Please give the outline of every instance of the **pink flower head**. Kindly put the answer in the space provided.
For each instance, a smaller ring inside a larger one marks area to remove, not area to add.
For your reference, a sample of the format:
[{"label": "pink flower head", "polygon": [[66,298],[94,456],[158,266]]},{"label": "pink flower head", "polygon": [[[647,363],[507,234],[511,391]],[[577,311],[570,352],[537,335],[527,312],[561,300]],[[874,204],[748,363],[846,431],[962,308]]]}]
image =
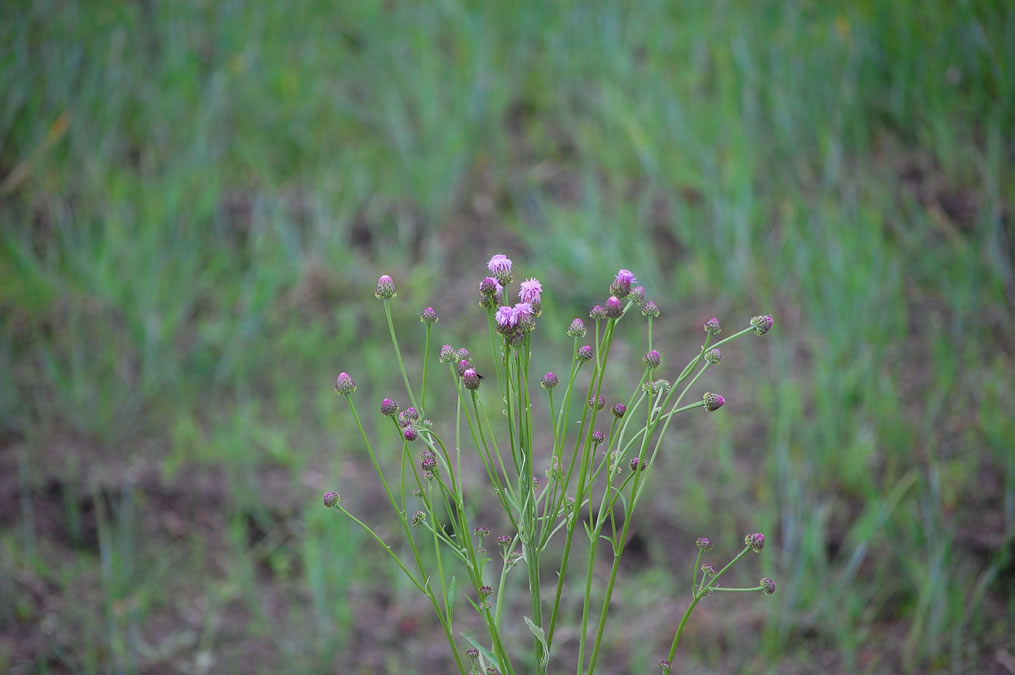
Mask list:
[{"label": "pink flower head", "polygon": [[634,274],[625,268],[618,271],[618,272],[610,288],[611,295],[621,298],[626,297],[631,291],[632,283],[636,281]]},{"label": "pink flower head", "polygon": [[516,322],[521,322],[531,320],[533,317],[534,312],[531,304],[527,302],[521,302],[514,305],[515,318]]},{"label": "pink flower head", "polygon": [[508,330],[515,327],[518,322],[517,309],[514,307],[502,306],[496,311],[495,319],[500,330]]},{"label": "pink flower head", "polygon": [[530,304],[539,302],[542,290],[541,283],[533,277],[520,283],[519,298],[521,302]]},{"label": "pink flower head", "polygon": [[512,261],[505,255],[501,254],[497,254],[492,257],[488,263],[488,269],[500,283],[507,284],[511,282]]}]

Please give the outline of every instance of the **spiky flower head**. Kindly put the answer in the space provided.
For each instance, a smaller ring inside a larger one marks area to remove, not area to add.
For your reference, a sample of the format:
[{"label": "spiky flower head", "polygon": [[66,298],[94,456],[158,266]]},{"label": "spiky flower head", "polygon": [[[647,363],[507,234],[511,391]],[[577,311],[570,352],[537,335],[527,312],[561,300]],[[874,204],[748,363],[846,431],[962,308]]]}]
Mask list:
[{"label": "spiky flower head", "polygon": [[704,357],[706,362],[712,365],[718,365],[721,360],[721,352],[718,348],[714,348],[707,351]]},{"label": "spiky flower head", "polygon": [[610,294],[619,298],[623,298],[630,294],[632,285],[636,280],[633,273],[625,269],[620,269],[610,287]]},{"label": "spiky flower head", "polygon": [[696,540],[696,544],[699,549],[703,551],[712,551],[713,545],[709,538],[705,537],[700,537]]},{"label": "spiky flower head", "polygon": [[405,440],[410,442],[415,441],[418,437],[418,433],[415,427],[411,425],[409,425],[404,428],[403,433]]},{"label": "spiky flower head", "polygon": [[502,334],[510,332],[518,325],[518,317],[516,308],[511,306],[500,306],[497,310],[495,316],[495,320],[497,324],[497,330]]},{"label": "spiky flower head", "polygon": [[520,283],[519,292],[519,301],[530,304],[540,302],[542,287],[540,282],[534,278],[530,278]]},{"label": "spiky flower head", "polygon": [[623,418],[626,412],[626,405],[622,403],[616,403],[611,409],[611,411],[615,417],[619,418],[617,419]]},{"label": "spiky flower head", "polygon": [[477,648],[468,648],[465,653],[468,658],[474,660],[478,659],[480,653]]},{"label": "spiky flower head", "polygon": [[597,430],[592,433],[592,442],[598,445],[606,442],[606,438],[605,434],[601,431]]},{"label": "spiky flower head", "polygon": [[662,394],[668,391],[671,386],[671,382],[663,378],[661,378],[654,381],[648,382],[642,385],[643,390],[654,395]]},{"label": "spiky flower head", "polygon": [[550,370],[542,378],[540,384],[544,389],[551,390],[556,387],[559,382],[558,376]]},{"label": "spiky flower head", "polygon": [[759,532],[746,535],[745,540],[745,546],[748,546],[753,552],[758,553],[763,549],[765,541],[765,536]]},{"label": "spiky flower head", "polygon": [[580,363],[584,363],[590,361],[594,358],[594,353],[592,347],[588,345],[584,345],[577,350],[577,359]]},{"label": "spiky flower head", "polygon": [[421,468],[425,471],[434,471],[437,467],[437,462],[436,455],[432,452],[428,450],[423,453],[421,457]]},{"label": "spiky flower head", "polygon": [[712,564],[708,563],[704,563],[700,568],[706,577],[713,576],[716,574],[716,568]]},{"label": "spiky flower head", "polygon": [[439,354],[439,361],[444,364],[449,363],[455,358],[455,350],[450,344],[446,344],[441,347]]},{"label": "spiky flower head", "polygon": [[499,295],[502,288],[498,281],[492,277],[485,277],[480,284],[480,291],[481,295],[492,299]]},{"label": "spiky flower head", "polygon": [[381,414],[385,416],[394,417],[398,412],[398,406],[396,402],[389,398],[383,398],[380,408]]},{"label": "spiky flower head", "polygon": [[458,361],[455,370],[457,375],[460,377],[464,376],[465,371],[471,367],[471,365],[469,361],[465,359]]},{"label": "spiky flower head", "polygon": [[712,335],[717,335],[721,332],[720,321],[715,317],[711,317],[704,325],[704,330],[707,334]]},{"label": "spiky flower head", "polygon": [[438,321],[438,316],[436,312],[433,307],[426,307],[421,314],[420,319],[423,323],[429,326]]},{"label": "spiky flower head", "polygon": [[340,502],[340,496],[337,492],[329,491],[324,494],[323,499],[323,503],[326,508],[330,508],[334,507]]},{"label": "spiky flower head", "polygon": [[531,304],[526,302],[520,302],[515,304],[514,309],[516,321],[519,326],[526,330],[530,330],[534,325],[534,319],[535,313]]},{"label": "spiky flower head", "polygon": [[507,534],[498,536],[498,543],[502,546],[507,546],[511,543],[513,539],[511,535],[505,535]]},{"label": "spiky flower head", "polygon": [[647,463],[640,462],[640,458],[636,457],[631,459],[629,465],[631,470],[634,471],[640,470],[644,471],[647,467]]},{"label": "spiky flower head", "polygon": [[410,406],[401,413],[399,415],[399,423],[403,426],[419,420],[419,414],[415,407]]},{"label": "spiky flower head", "polygon": [[653,349],[646,354],[643,358],[643,363],[649,368],[658,368],[661,362],[661,358],[659,352]]},{"label": "spiky flower head", "polygon": [[586,336],[587,332],[586,328],[581,318],[575,318],[568,327],[566,334],[570,337],[580,337],[582,338]]},{"label": "spiky flower head", "polygon": [[378,299],[390,299],[396,295],[395,285],[391,276],[384,274],[379,277],[376,288],[375,295]]},{"label": "spiky flower head", "polygon": [[601,306],[597,304],[590,310],[590,318],[598,320],[606,317],[606,310]]},{"label": "spiky flower head", "polygon": [[604,397],[600,396],[597,397],[594,395],[589,398],[588,402],[589,408],[594,407],[599,410],[602,410],[605,406],[605,401]]},{"label": "spiky flower head", "polygon": [[754,328],[756,335],[764,335],[771,329],[774,323],[774,318],[770,315],[760,315],[752,318],[749,324]]},{"label": "spiky flower head", "polygon": [[501,284],[506,285],[511,282],[512,261],[503,254],[497,254],[492,257],[488,263],[488,268],[493,275]]},{"label": "spiky flower head", "polygon": [[714,412],[723,406],[725,402],[724,396],[710,392],[708,392],[704,395],[705,409],[709,412]]},{"label": "spiky flower head", "polygon": [[775,583],[772,579],[767,577],[764,577],[760,579],[759,583],[762,587],[763,591],[766,595],[770,595],[774,594],[776,588]]},{"label": "spiky flower head", "polygon": [[487,536],[491,533],[489,529],[481,526],[476,528],[474,532],[475,536],[483,537]]},{"label": "spiky flower head", "polygon": [[416,511],[412,516],[409,523],[413,526],[417,526],[426,520],[427,514],[423,511]]},{"label": "spiky flower head", "polygon": [[342,395],[349,395],[354,392],[356,388],[356,384],[348,373],[343,372],[338,375],[336,382],[336,392]]},{"label": "spiky flower head", "polygon": [[462,377],[465,388],[471,391],[474,391],[478,389],[480,385],[481,377],[474,368],[468,368],[463,373]]},{"label": "spiky flower head", "polygon": [[641,304],[644,302],[646,294],[646,289],[642,286],[638,286],[631,290],[630,298],[636,303]]},{"label": "spiky flower head", "polygon": [[479,590],[480,595],[485,598],[490,597],[493,593],[493,588],[487,585],[483,585]]},{"label": "spiky flower head", "polygon": [[472,356],[469,350],[464,347],[462,347],[457,350],[456,355],[457,360],[471,360]]},{"label": "spiky flower head", "polygon": [[642,307],[641,311],[642,315],[651,318],[657,318],[660,316],[660,312],[656,304],[652,301],[647,301]]},{"label": "spiky flower head", "polygon": [[665,659],[661,659],[658,664],[659,669],[664,672],[670,672],[672,667],[671,662]]},{"label": "spiky flower head", "polygon": [[611,296],[606,301],[605,314],[608,318],[615,319],[620,319],[623,315],[623,305],[619,298],[615,296]]}]

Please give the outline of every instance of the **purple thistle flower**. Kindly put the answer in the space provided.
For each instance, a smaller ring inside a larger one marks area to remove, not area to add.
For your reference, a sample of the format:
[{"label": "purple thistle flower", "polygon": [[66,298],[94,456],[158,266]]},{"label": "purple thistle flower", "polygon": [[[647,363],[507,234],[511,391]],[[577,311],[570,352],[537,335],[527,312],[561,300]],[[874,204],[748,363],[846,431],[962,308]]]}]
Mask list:
[{"label": "purple thistle flower", "polygon": [[575,318],[568,327],[566,334],[571,337],[586,337],[587,331],[583,322],[580,318]]},{"label": "purple thistle flower", "polygon": [[623,305],[618,297],[614,296],[610,296],[606,301],[605,314],[608,318],[615,319],[620,319],[623,315]]},{"label": "purple thistle flower", "polygon": [[492,298],[499,294],[501,291],[502,287],[497,280],[492,277],[485,277],[480,284],[480,293],[484,296]]},{"label": "purple thistle flower", "polygon": [[705,577],[714,576],[716,573],[716,568],[712,564],[708,563],[703,563],[700,569],[704,573]]},{"label": "purple thistle flower", "polygon": [[490,530],[485,527],[477,527],[474,532],[475,536],[484,537],[490,535]]},{"label": "purple thistle flower", "polygon": [[721,360],[721,351],[717,348],[713,348],[705,353],[704,357],[706,362],[712,365],[718,365]]},{"label": "purple thistle flower", "polygon": [[498,538],[498,543],[503,546],[508,546],[512,541],[513,537],[510,535],[499,535]]},{"label": "purple thistle flower", "polygon": [[619,418],[617,419],[623,418],[626,412],[626,405],[622,403],[616,403],[611,409],[611,411],[615,417]]},{"label": "purple thistle flower", "polygon": [[633,273],[625,269],[621,269],[617,274],[614,281],[610,287],[610,294],[619,298],[623,298],[630,294],[632,285],[636,280]]},{"label": "purple thistle flower", "polygon": [[590,310],[590,318],[597,320],[606,317],[606,310],[602,306],[597,304]]},{"label": "purple thistle flower", "polygon": [[511,282],[512,261],[503,254],[497,254],[492,257],[488,263],[488,268],[493,275],[500,283],[505,285]]},{"label": "purple thistle flower", "polygon": [[661,659],[658,664],[659,669],[664,672],[670,672],[672,666],[671,662],[665,659]]},{"label": "purple thistle flower", "polygon": [[545,389],[550,390],[557,386],[559,381],[557,375],[551,371],[550,371],[545,374],[541,380],[541,386]]},{"label": "purple thistle flower", "polygon": [[760,316],[756,316],[752,318],[750,324],[754,328],[757,335],[764,335],[771,329],[774,323],[774,318],[770,315],[762,315]]},{"label": "purple thistle flower", "polygon": [[589,361],[594,358],[594,353],[592,347],[588,345],[584,345],[577,350],[577,358],[580,363],[584,363]]},{"label": "purple thistle flower", "polygon": [[725,404],[724,396],[710,392],[708,392],[704,395],[705,409],[709,412],[713,412],[719,409]]},{"label": "purple thistle flower", "polygon": [[466,370],[467,370],[472,366],[468,360],[462,359],[456,366],[456,373],[459,377],[463,377]]},{"label": "purple thistle flower", "polygon": [[659,309],[653,301],[647,301],[642,307],[641,311],[642,315],[653,319],[659,317],[660,313]]},{"label": "purple thistle flower", "polygon": [[435,310],[431,307],[427,307],[422,311],[420,318],[421,322],[429,326],[438,321],[438,316]]},{"label": "purple thistle flower", "polygon": [[345,372],[341,372],[336,379],[336,392],[343,395],[349,395],[355,391],[356,386],[353,380],[349,374]]},{"label": "purple thistle flower", "polygon": [[699,537],[696,541],[697,547],[703,551],[711,551],[713,546],[713,545],[709,538],[705,537]]},{"label": "purple thistle flower", "polygon": [[658,350],[650,350],[643,358],[643,363],[649,368],[658,368],[661,362],[661,359]]},{"label": "purple thistle flower", "polygon": [[378,299],[389,299],[395,296],[396,292],[392,277],[386,274],[379,277],[376,288],[375,295]]},{"label": "purple thistle flower", "polygon": [[463,347],[457,350],[456,355],[457,360],[471,360],[472,357],[470,352],[467,348]]},{"label": "purple thistle flower", "polygon": [[758,553],[763,549],[765,542],[765,536],[759,532],[746,535],[745,540],[745,546],[748,546],[753,552]]},{"label": "purple thistle flower", "polygon": [[428,450],[422,453],[420,466],[425,471],[434,471],[437,467],[437,462],[436,455]]},{"label": "purple thistle flower", "polygon": [[645,299],[646,291],[643,286],[638,286],[631,290],[630,298],[637,304],[642,304]]},{"label": "purple thistle flower", "polygon": [[389,398],[383,398],[380,408],[381,414],[385,416],[394,417],[398,411],[398,406],[396,402]]},{"label": "purple thistle flower", "polygon": [[483,585],[479,590],[480,595],[485,598],[491,596],[493,593],[493,588],[487,585]]},{"label": "purple thistle flower", "polygon": [[605,434],[601,431],[597,430],[592,433],[592,442],[598,445],[606,442],[606,438]]},{"label": "purple thistle flower", "polygon": [[770,595],[775,593],[776,588],[775,583],[772,579],[767,577],[764,577],[760,579],[759,583],[762,587],[763,591],[766,595]]},{"label": "purple thistle flower", "polygon": [[534,311],[532,305],[527,302],[520,302],[514,305],[514,309],[516,322],[520,324],[525,323],[531,323],[534,317]]},{"label": "purple thistle flower", "polygon": [[634,471],[640,470],[644,471],[647,467],[647,464],[641,463],[639,457],[634,457],[636,458],[632,458],[629,464],[631,470]]},{"label": "purple thistle flower", "polygon": [[446,344],[441,347],[439,354],[439,361],[442,363],[449,363],[454,359],[455,355],[455,350],[450,344]]},{"label": "purple thistle flower", "polygon": [[500,306],[495,315],[495,319],[498,326],[498,331],[501,332],[509,331],[517,325],[518,321],[517,311],[514,307],[506,306]]},{"label": "purple thistle flower", "polygon": [[471,391],[474,391],[478,389],[480,385],[481,377],[474,368],[467,368],[463,373],[462,377],[465,388]]},{"label": "purple thistle flower", "polygon": [[704,325],[704,329],[707,334],[712,335],[717,335],[721,332],[720,321],[715,317],[711,317]]},{"label": "purple thistle flower", "polygon": [[526,303],[536,303],[540,302],[542,287],[540,282],[534,278],[530,278],[520,283],[519,294],[519,301]]},{"label": "purple thistle flower", "polygon": [[338,493],[331,491],[329,491],[324,494],[323,499],[323,503],[326,508],[331,508],[337,505],[340,501],[340,497]]},{"label": "purple thistle flower", "polygon": [[480,653],[477,648],[470,648],[465,651],[467,657],[474,660],[478,659]]},{"label": "purple thistle flower", "polygon": [[594,407],[598,410],[602,410],[605,406],[605,399],[601,396],[597,397],[593,395],[588,401],[589,407]]},{"label": "purple thistle flower", "polygon": [[414,426],[408,425],[404,427],[403,435],[406,441],[410,442],[415,441],[418,437],[418,433]]}]

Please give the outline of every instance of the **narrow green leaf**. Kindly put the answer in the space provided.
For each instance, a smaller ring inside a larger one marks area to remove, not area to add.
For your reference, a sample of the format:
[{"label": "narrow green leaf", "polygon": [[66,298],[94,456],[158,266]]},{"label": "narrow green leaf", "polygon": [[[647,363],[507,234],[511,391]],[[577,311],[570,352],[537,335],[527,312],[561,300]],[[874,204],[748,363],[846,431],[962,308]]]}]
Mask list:
[{"label": "narrow green leaf", "polygon": [[548,662],[549,652],[548,647],[546,643],[544,630],[538,626],[528,617],[524,616],[523,618],[530,631],[536,638],[543,648],[543,657],[541,661],[544,666]]}]

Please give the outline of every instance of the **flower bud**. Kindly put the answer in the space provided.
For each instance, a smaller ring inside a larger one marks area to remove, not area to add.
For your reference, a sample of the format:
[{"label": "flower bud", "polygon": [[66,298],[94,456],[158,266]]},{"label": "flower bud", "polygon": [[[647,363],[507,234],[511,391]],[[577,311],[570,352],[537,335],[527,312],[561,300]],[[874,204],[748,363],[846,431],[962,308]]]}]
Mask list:
[{"label": "flower bud", "polygon": [[588,402],[589,408],[594,407],[601,411],[605,406],[605,399],[601,396],[597,397],[593,395]]},{"label": "flower bud", "polygon": [[745,538],[745,546],[748,546],[753,552],[758,553],[763,549],[765,541],[764,535],[760,533],[754,533],[752,534],[748,534]]},{"label": "flower bud", "polygon": [[644,471],[647,467],[647,463],[642,463],[638,457],[636,457],[631,459],[629,465],[631,470],[634,471],[640,470]]},{"label": "flower bud", "polygon": [[493,277],[485,277],[480,284],[480,291],[483,296],[493,299],[499,292],[499,284]]},{"label": "flower bud", "polygon": [[643,286],[638,286],[631,290],[630,298],[637,304],[642,304],[645,299],[646,291]]},{"label": "flower bud", "polygon": [[623,298],[631,293],[632,283],[636,281],[634,274],[627,269],[620,269],[610,287],[610,294],[619,298]]},{"label": "flower bud", "polygon": [[375,295],[379,299],[390,299],[396,295],[395,285],[394,284],[391,276],[385,274],[380,276],[378,280]]},{"label": "flower bud", "polygon": [[710,392],[708,392],[704,395],[705,409],[709,412],[714,412],[723,406],[725,402],[724,396]]},{"label": "flower bud", "polygon": [[421,469],[425,471],[434,471],[437,467],[437,462],[436,455],[430,451],[425,451],[421,457]]},{"label": "flower bud", "polygon": [[660,313],[659,309],[653,301],[647,301],[642,307],[641,311],[643,316],[649,317],[654,319],[659,317]]},{"label": "flower bud", "polygon": [[431,307],[427,307],[422,311],[420,318],[421,322],[429,326],[438,321],[438,316],[435,310]]},{"label": "flower bud", "polygon": [[485,527],[477,527],[474,532],[475,536],[484,537],[490,535],[490,530]]},{"label": "flower bud", "polygon": [[659,669],[664,672],[671,672],[672,664],[667,659],[661,659],[658,664]]},{"label": "flower bud", "polygon": [[588,345],[584,345],[578,349],[577,354],[577,359],[580,363],[584,363],[590,361],[594,358],[594,353],[592,347]]},{"label": "flower bud", "polygon": [[706,362],[712,365],[718,365],[721,360],[721,352],[718,348],[714,348],[707,351],[704,356]]},{"label": "flower bud", "polygon": [[398,406],[391,398],[383,398],[380,408],[381,414],[385,416],[394,417],[398,411]]},{"label": "flower bud", "polygon": [[774,323],[774,318],[770,315],[760,315],[752,318],[750,324],[754,328],[757,335],[764,335],[771,329]]},{"label": "flower bud", "polygon": [[356,386],[350,375],[345,372],[343,372],[338,375],[336,382],[336,392],[343,395],[349,395],[355,391]]},{"label": "flower bud", "polygon": [[413,515],[410,520],[410,524],[413,526],[417,526],[426,520],[426,513],[423,511],[416,511]]},{"label": "flower bud", "polygon": [[703,551],[712,551],[713,545],[709,538],[705,537],[700,537],[696,540],[696,544],[699,549]]},{"label": "flower bud", "polygon": [[566,332],[569,337],[586,337],[587,331],[581,318],[575,318],[571,323]]},{"label": "flower bud", "polygon": [[594,444],[599,445],[605,443],[606,439],[605,434],[601,431],[597,430],[592,433],[592,440]]},{"label": "flower bud", "polygon": [[715,317],[711,317],[704,325],[704,330],[707,334],[712,335],[717,335],[721,332],[720,321]]},{"label": "flower bud", "polygon": [[623,315],[623,305],[620,299],[615,296],[611,296],[606,301],[605,314],[608,318],[615,319],[620,319]]},{"label": "flower bud", "polygon": [[649,368],[653,369],[659,367],[661,360],[659,352],[656,350],[650,350],[643,358],[643,363]]},{"label": "flower bud", "polygon": [[716,573],[716,568],[712,564],[708,563],[704,563],[700,569],[704,574],[706,578],[710,576],[714,576]]},{"label": "flower bud", "polygon": [[404,428],[403,435],[406,441],[410,442],[415,441],[418,437],[418,433],[414,426],[410,425]]},{"label": "flower bud", "polygon": [[767,577],[763,577],[759,582],[762,587],[765,594],[770,595],[774,594],[776,588],[775,583],[772,579]]},{"label": "flower bud", "polygon": [[540,384],[544,389],[551,390],[556,387],[559,382],[557,375],[551,371],[545,374],[542,378]]},{"label": "flower bud", "polygon": [[616,403],[611,409],[611,411],[615,417],[619,419],[624,417],[626,410],[626,405],[622,403]]},{"label": "flower bud", "polygon": [[329,491],[324,494],[323,499],[323,503],[326,508],[330,508],[334,507],[340,502],[340,496],[337,492]]},{"label": "flower bud", "polygon": [[480,385],[481,376],[472,368],[467,368],[463,374],[463,383],[466,389],[473,391],[477,390]]},{"label": "flower bud", "polygon": [[449,363],[453,361],[455,357],[455,350],[450,344],[446,344],[441,347],[439,354],[439,361],[444,364]]},{"label": "flower bud", "polygon": [[606,310],[601,306],[597,304],[590,311],[590,318],[598,320],[604,318],[606,315]]}]

